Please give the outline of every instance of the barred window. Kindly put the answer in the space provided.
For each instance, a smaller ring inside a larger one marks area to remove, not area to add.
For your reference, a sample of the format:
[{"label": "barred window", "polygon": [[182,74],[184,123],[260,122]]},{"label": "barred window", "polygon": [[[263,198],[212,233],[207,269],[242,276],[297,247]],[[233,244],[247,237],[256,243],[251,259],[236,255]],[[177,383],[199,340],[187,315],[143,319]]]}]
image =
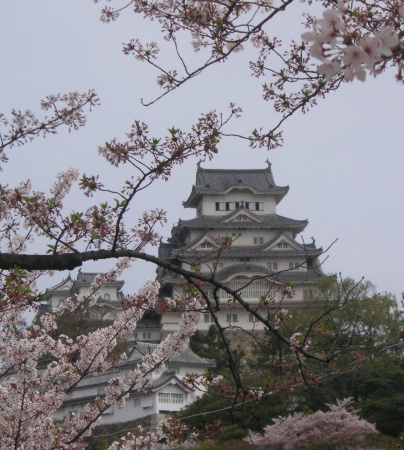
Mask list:
[{"label": "barred window", "polygon": [[162,403],[183,404],[184,402],[184,394],[168,393],[159,393],[159,401]]}]

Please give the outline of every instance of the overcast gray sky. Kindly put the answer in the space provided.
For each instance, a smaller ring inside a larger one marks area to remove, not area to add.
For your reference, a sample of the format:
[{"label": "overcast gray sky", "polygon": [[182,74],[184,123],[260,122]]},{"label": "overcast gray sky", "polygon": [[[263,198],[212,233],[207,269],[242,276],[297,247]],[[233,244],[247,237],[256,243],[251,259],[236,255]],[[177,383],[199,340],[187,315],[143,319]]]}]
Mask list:
[{"label": "overcast gray sky", "polygon": [[[159,94],[155,70],[122,53],[122,43],[133,37],[160,41],[161,37],[157,27],[129,13],[111,25],[99,23],[99,8],[89,0],[16,0],[12,2],[1,0],[0,27],[1,38],[0,95],[0,111],[8,115],[11,109],[30,109],[39,114],[39,101],[47,95],[94,88],[101,98],[102,106],[94,109],[85,128],[70,135],[64,131],[10,152],[10,161],[0,175],[1,183],[17,183],[20,179],[31,178],[37,190],[48,191],[58,170],[73,166],[88,174],[96,172],[115,183],[127,176],[108,167],[98,156],[97,146],[114,137],[122,138],[134,119],[144,120],[157,137],[170,127],[188,128],[201,113],[212,110],[225,111],[231,100],[244,109],[244,116],[233,124],[235,130],[248,132],[257,127],[274,125],[276,118],[272,107],[261,100],[260,86],[262,82],[251,77],[248,70],[249,48],[228,63],[219,65],[147,109],[142,106],[139,99],[150,99]],[[245,142],[235,139],[224,141],[216,158],[203,166],[214,168],[263,168],[268,157],[273,164],[273,171],[277,185],[290,185],[290,192],[277,209],[280,214],[297,219],[309,219],[309,225],[302,235],[307,242],[314,235],[319,246],[327,247],[337,238],[337,243],[328,251],[325,271],[358,278],[363,276],[377,285],[379,291],[389,291],[399,296],[404,289],[403,264],[404,247],[403,232],[404,155],[402,142],[403,118],[403,88],[394,79],[394,73],[388,72],[377,79],[346,84],[306,115],[296,114],[284,127],[285,146],[273,151],[249,149]],[[132,209],[133,215],[149,208],[162,207],[168,211],[169,223],[162,233],[166,239],[178,218],[192,217],[195,212],[181,208],[194,182],[197,159],[176,168],[170,182],[162,182],[150,189]],[[125,293],[136,288],[146,279],[154,276],[154,267],[137,264],[125,277]],[[277,25],[284,34],[296,33],[300,19],[286,16]],[[87,271],[99,270],[99,265],[89,264],[83,268]],[[74,197],[70,204],[78,209],[79,197]],[[62,276],[56,275],[50,284],[56,284]]]}]

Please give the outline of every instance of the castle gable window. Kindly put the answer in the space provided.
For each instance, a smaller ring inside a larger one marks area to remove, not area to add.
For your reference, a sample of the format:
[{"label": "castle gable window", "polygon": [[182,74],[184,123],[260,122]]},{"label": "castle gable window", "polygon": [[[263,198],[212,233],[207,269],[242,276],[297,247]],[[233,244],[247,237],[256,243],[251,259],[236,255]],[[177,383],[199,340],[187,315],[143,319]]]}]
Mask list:
[{"label": "castle gable window", "polygon": [[159,399],[160,403],[184,404],[184,394],[170,393],[159,393]]},{"label": "castle gable window", "polygon": [[211,248],[214,246],[209,242],[206,241],[204,242],[199,246],[202,248]]}]

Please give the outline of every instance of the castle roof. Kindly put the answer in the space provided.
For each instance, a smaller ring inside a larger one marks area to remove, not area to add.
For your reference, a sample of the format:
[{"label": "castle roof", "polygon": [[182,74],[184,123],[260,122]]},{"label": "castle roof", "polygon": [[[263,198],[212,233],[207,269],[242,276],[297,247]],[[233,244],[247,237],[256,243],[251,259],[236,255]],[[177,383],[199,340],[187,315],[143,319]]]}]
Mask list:
[{"label": "castle roof", "polygon": [[276,282],[288,284],[290,283],[306,284],[304,283],[313,284],[318,278],[319,274],[317,270],[313,269],[302,271],[295,270],[277,271],[273,272],[273,271],[257,264],[245,263],[240,263],[225,268],[215,273],[215,279],[218,281],[223,282],[236,275],[251,275],[251,278],[258,277],[266,277],[272,279]]},{"label": "castle roof", "polygon": [[[58,294],[70,294],[74,292],[78,287],[85,286],[89,286],[93,282],[95,278],[100,273],[81,272],[81,269],[77,276],[77,280],[73,280],[70,275],[65,279],[56,285],[46,290],[43,296],[43,300],[46,300],[53,295]],[[116,280],[112,281],[103,282],[103,286],[114,286],[119,290],[124,286],[124,281]]]},{"label": "castle roof", "polygon": [[[324,252],[322,248],[317,249],[313,248],[295,249],[275,249],[270,251],[266,250],[267,244],[264,245],[236,246],[220,251],[220,258],[237,258],[244,257],[265,258],[269,259],[274,258],[281,258],[302,257],[311,258],[319,256]],[[188,249],[179,249],[173,251],[173,255],[177,255],[181,257],[187,257],[191,258],[196,256],[201,257],[212,254],[212,259],[217,259],[218,255],[217,250],[213,249],[203,250],[195,250],[187,248]]]},{"label": "castle roof", "polygon": [[246,210],[250,214],[242,218],[246,220],[228,220],[236,213],[232,212],[224,216],[204,215],[198,216],[192,219],[186,220],[179,220],[178,224],[178,228],[205,229],[241,229],[245,228],[254,229],[294,229],[298,233],[304,230],[308,223],[308,220],[297,220],[288,218],[277,214],[255,215],[257,220],[252,220],[250,211]]},{"label": "castle roof", "polygon": [[[245,262],[247,263],[238,263],[224,268],[215,272],[214,279],[219,282],[225,282],[235,276],[245,276],[251,279],[255,279],[266,278],[282,284],[289,284],[291,283],[299,285],[306,284],[313,284],[317,281],[318,277],[322,275],[322,271],[320,266],[317,267],[307,268],[307,270],[295,270],[273,271],[261,265]],[[162,279],[162,283],[176,284],[181,283],[182,279],[180,275],[168,270],[165,270]],[[212,272],[205,272],[202,275],[212,276]]]},{"label": "castle roof", "polygon": [[[167,363],[171,366],[173,365],[190,366],[199,366],[214,367],[216,362],[212,359],[208,359],[202,358],[196,354],[188,347],[177,355],[170,357]],[[124,365],[130,364],[137,363],[141,362],[145,356],[153,352],[157,348],[159,344],[155,344],[147,342],[137,342],[131,352],[127,360]]]},{"label": "castle roof", "polygon": [[257,194],[275,195],[277,203],[285,196],[289,189],[288,186],[281,187],[276,185],[272,173],[270,164],[268,162],[268,167],[264,169],[240,169],[236,170],[220,169],[203,169],[199,163],[196,175],[196,181],[191,193],[187,200],[183,203],[184,207],[196,208],[203,195],[221,194],[226,193],[234,189],[248,189]]}]

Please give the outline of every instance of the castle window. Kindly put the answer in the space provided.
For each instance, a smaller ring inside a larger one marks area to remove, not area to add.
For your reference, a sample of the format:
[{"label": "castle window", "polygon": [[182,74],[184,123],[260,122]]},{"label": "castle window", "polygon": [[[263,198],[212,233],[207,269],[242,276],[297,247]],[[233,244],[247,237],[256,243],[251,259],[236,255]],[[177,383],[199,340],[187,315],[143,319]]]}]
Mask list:
[{"label": "castle window", "polygon": [[238,315],[236,314],[227,314],[227,322],[230,323],[237,323],[238,321]]},{"label": "castle window", "polygon": [[205,323],[209,323],[214,322],[213,317],[210,313],[205,313],[204,316],[204,321]]},{"label": "castle window", "polygon": [[225,203],[223,202],[217,202],[215,203],[216,209],[216,211],[225,211]]},{"label": "castle window", "polygon": [[254,323],[258,321],[256,317],[252,314],[250,312],[249,317],[249,322],[253,322]]},{"label": "castle window", "polygon": [[250,262],[251,260],[251,258],[250,258],[244,257],[246,258],[240,258],[239,261],[242,262]]},{"label": "castle window", "polygon": [[111,298],[110,299],[110,294],[106,293],[104,296],[104,300],[110,300]]},{"label": "castle window", "polygon": [[105,387],[99,387],[101,388],[97,388],[97,395],[100,396],[105,394]]},{"label": "castle window", "polygon": [[213,247],[211,243],[205,241],[205,242],[201,244],[201,248],[211,248]]},{"label": "castle window", "polygon": [[264,206],[263,202],[255,202],[255,210],[258,211],[263,211],[264,209],[263,204]]},{"label": "castle window", "polygon": [[263,244],[264,240],[264,238],[262,237],[254,237],[254,243],[255,245],[259,244]]},{"label": "castle window", "polygon": [[184,394],[168,393],[159,393],[159,401],[162,403],[184,404]]},{"label": "castle window", "polygon": [[214,263],[213,268],[215,269],[213,270],[222,269],[223,267],[223,263]]},{"label": "castle window", "polygon": [[225,203],[226,211],[230,211],[234,210],[234,203],[232,202],[227,202]]},{"label": "castle window", "polygon": [[294,267],[294,265],[291,261],[289,264],[289,269],[293,269]]},{"label": "castle window", "polygon": [[306,299],[312,299],[313,297],[313,291],[311,290],[304,290],[303,293],[303,298]]}]

